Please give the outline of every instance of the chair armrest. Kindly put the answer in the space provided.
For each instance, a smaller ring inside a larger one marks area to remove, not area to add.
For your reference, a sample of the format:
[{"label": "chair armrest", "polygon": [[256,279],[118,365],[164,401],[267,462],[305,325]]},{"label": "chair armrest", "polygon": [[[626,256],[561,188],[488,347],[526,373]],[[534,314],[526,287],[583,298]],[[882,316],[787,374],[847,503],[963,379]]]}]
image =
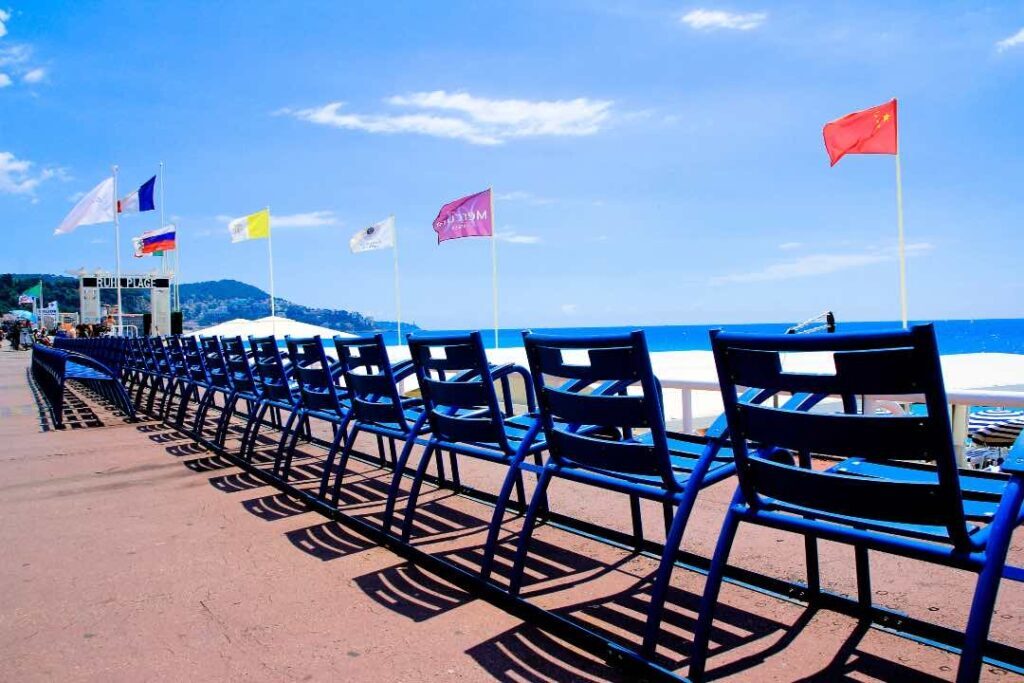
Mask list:
[{"label": "chair armrest", "polygon": [[1001,471],[1017,477],[1024,477],[1024,431],[1018,437],[1000,467]]},{"label": "chair armrest", "polygon": [[394,379],[397,382],[401,381],[415,374],[415,366],[411,359],[392,364],[392,371]]}]

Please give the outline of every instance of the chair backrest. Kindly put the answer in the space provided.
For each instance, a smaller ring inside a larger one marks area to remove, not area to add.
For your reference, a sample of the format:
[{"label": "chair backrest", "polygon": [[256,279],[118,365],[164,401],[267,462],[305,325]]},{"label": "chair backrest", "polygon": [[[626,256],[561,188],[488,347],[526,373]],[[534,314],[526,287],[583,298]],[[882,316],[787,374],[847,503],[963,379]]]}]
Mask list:
[{"label": "chair backrest", "polygon": [[171,335],[166,338],[166,352],[171,373],[177,377],[181,378],[185,378],[189,377],[189,371],[185,359],[185,355],[182,340],[180,335]]},{"label": "chair backrest", "polygon": [[205,382],[209,381],[209,374],[207,369],[203,352],[196,337],[191,336],[180,337],[182,346],[184,361],[186,368],[187,375],[192,381],[199,382]]},{"label": "chair backrest", "polygon": [[235,390],[244,394],[260,394],[260,390],[245,346],[240,336],[221,337],[221,343],[230,378]]},{"label": "chair backrest", "polygon": [[319,335],[313,337],[301,338],[285,337],[292,370],[292,377],[298,386],[304,407],[310,410],[321,411],[332,411],[341,416],[344,412],[338,387],[335,381],[337,364],[332,364],[326,353]]},{"label": "chair backrest", "polygon": [[203,336],[199,340],[203,362],[207,372],[210,385],[229,390],[234,388],[231,371],[220,338],[213,336]]},{"label": "chair backrest", "polygon": [[410,429],[405,413],[383,336],[378,334],[365,337],[333,337],[343,375],[352,400],[352,409],[357,421],[393,425],[399,430],[406,432]]},{"label": "chair backrest", "polygon": [[156,371],[163,374],[170,374],[170,365],[168,357],[167,350],[162,337],[157,336],[146,338],[150,359],[153,364]]},{"label": "chair backrest", "polygon": [[[711,339],[744,500],[753,507],[772,505],[772,500],[831,516],[946,527],[955,545],[968,545],[968,534],[938,352],[932,325],[919,325],[902,332],[818,335],[752,335],[711,331]],[[874,461],[933,461],[938,475],[935,481],[869,478],[812,470],[810,464],[811,454],[841,457],[861,457]],[[843,398],[843,412],[834,413],[794,411],[766,404],[752,405],[738,397],[738,387],[762,388],[788,393],[827,394]],[[927,414],[863,414],[856,397],[881,395],[923,404]],[[830,354],[835,368],[826,373],[784,369],[783,364],[798,368],[801,354],[816,353],[820,364]]]},{"label": "chair backrest", "polygon": [[252,351],[256,378],[266,399],[289,402],[293,402],[289,370],[285,363],[277,343],[276,337],[272,335],[261,337],[249,336],[249,344]]},{"label": "chair backrest", "polygon": [[475,331],[465,334],[446,336],[431,336],[409,335],[408,342],[432,433],[442,441],[493,444],[507,453],[513,451],[504,428],[504,416],[500,409],[496,391],[480,333]]},{"label": "chair backrest", "polygon": [[[665,487],[673,491],[680,487],[672,472],[659,383],[654,376],[644,332],[635,331],[627,334],[592,336],[556,336],[524,332],[524,342],[536,391],[542,422],[552,461],[621,473],[660,476]],[[643,442],[634,438],[637,430],[649,431],[652,439]],[[578,433],[581,425],[589,426],[586,434]]]}]

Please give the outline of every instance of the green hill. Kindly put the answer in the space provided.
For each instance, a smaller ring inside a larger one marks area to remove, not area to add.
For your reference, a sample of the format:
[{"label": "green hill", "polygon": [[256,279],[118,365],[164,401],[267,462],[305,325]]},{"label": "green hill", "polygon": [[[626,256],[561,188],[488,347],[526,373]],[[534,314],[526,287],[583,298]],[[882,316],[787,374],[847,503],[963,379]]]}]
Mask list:
[{"label": "green hill", "polygon": [[[183,284],[180,288],[183,317],[188,327],[204,327],[236,318],[254,319],[269,315],[269,294],[257,287],[235,280],[217,280]],[[57,301],[63,312],[78,312],[79,301],[77,277],[43,274],[0,274],[0,313],[17,307],[17,299],[20,294],[42,280],[44,302]],[[275,299],[276,314],[303,322],[343,331],[358,332],[392,330],[395,326],[394,322],[376,320],[357,312],[342,309],[314,308],[295,303],[279,297]],[[125,313],[149,311],[149,292],[145,290],[124,290],[122,296]],[[102,297],[103,303],[112,304],[117,297],[114,290],[103,290]],[[417,326],[406,323],[402,326],[414,331]]]}]

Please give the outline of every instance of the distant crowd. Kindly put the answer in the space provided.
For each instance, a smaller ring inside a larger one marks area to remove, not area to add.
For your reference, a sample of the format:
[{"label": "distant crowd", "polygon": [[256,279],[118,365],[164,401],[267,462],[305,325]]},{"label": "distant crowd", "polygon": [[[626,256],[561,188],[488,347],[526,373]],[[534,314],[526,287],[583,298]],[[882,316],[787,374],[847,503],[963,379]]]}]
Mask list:
[{"label": "distant crowd", "polygon": [[103,336],[110,333],[110,327],[106,325],[94,324],[85,324],[79,325],[63,324],[51,330],[43,328],[34,328],[28,320],[16,320],[0,323],[0,348],[4,347],[2,342],[8,342],[12,351],[29,350],[35,342],[52,347],[52,337],[81,338],[89,338]]}]

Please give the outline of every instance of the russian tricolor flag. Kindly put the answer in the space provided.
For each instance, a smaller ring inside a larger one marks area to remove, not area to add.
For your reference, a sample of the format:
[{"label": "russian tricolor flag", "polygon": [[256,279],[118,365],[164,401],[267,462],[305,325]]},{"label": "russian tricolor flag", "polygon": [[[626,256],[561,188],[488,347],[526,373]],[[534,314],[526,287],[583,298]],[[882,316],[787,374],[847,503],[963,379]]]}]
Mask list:
[{"label": "russian tricolor flag", "polygon": [[176,247],[176,226],[171,224],[159,229],[145,232],[138,237],[133,238],[133,242],[135,250],[135,257],[140,258],[146,255],[166,251],[174,250]]},{"label": "russian tricolor flag", "polygon": [[117,202],[118,209],[118,213],[134,213],[138,212],[151,211],[155,209],[154,193],[156,180],[156,176],[153,176],[138,189]]}]

